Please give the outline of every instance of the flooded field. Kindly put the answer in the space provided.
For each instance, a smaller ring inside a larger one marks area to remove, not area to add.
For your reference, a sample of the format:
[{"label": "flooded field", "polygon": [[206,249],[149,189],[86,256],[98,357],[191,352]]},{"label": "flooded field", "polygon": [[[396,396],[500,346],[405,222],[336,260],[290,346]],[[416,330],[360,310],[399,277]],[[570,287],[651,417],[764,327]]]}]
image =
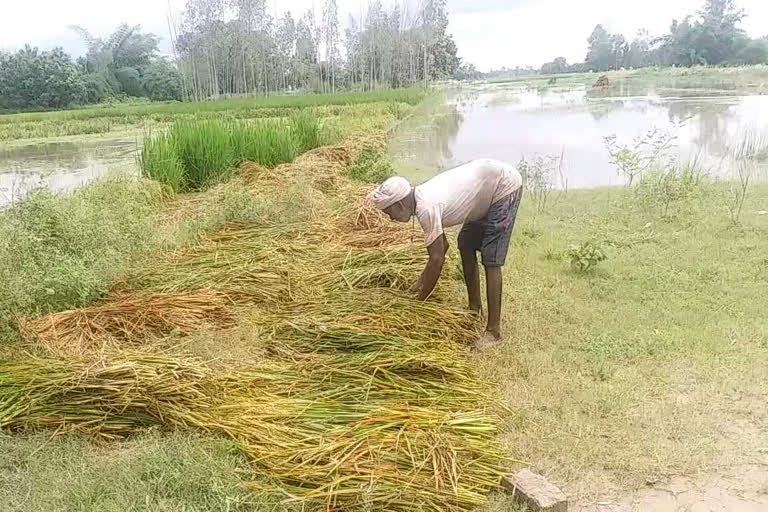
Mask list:
[{"label": "flooded field", "polygon": [[69,141],[48,142],[0,147],[0,206],[16,202],[34,188],[46,187],[59,192],[69,191],[87,182],[100,177],[111,171],[117,171],[133,173],[137,172],[135,161],[138,144],[136,137],[108,138],[100,138],[96,140],[85,138]]},{"label": "flooded field", "polygon": [[653,129],[674,134],[675,140],[665,156],[680,161],[697,160],[701,167],[718,177],[729,178],[735,170],[729,155],[741,141],[745,133],[768,134],[768,96],[661,97],[652,89],[641,94],[636,88],[601,91],[582,85],[536,89],[505,85],[485,85],[450,92],[447,96],[448,111],[433,115],[428,127],[419,131],[421,135],[397,136],[393,144],[393,151],[399,163],[415,164],[421,171],[414,174],[421,179],[440,169],[478,158],[494,158],[514,163],[539,156],[563,157],[562,166],[554,180],[557,187],[588,188],[623,184],[624,180],[610,162],[604,138],[613,135],[624,145]]},{"label": "flooded field", "polygon": [[[696,159],[701,168],[717,177],[733,178],[736,166],[730,155],[746,133],[761,134],[768,142],[768,95],[732,96],[717,95],[695,96],[681,94],[681,90],[618,82],[608,90],[596,89],[589,85],[575,84],[535,87],[519,83],[474,85],[447,91],[446,102],[407,122],[392,141],[392,153],[400,168],[417,180],[426,179],[439,170],[477,158],[494,158],[514,163],[539,157],[563,158],[552,178],[553,186],[560,188],[590,188],[625,184],[625,180],[611,163],[604,138],[615,135],[618,143],[631,145],[633,140],[653,129],[674,135],[674,142],[664,157],[683,162]],[[92,135],[57,139],[53,142],[15,143],[0,147],[0,205],[6,205],[18,200],[34,188],[45,187],[58,191],[68,191],[114,170],[137,173],[135,161],[139,141],[135,135],[114,136]],[[766,179],[767,155],[755,179]]]}]

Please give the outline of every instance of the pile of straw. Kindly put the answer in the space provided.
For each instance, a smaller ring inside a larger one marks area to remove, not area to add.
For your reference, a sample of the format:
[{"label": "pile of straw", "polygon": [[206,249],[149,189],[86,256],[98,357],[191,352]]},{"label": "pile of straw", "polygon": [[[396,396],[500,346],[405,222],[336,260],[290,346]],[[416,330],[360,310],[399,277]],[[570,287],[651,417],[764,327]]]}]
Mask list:
[{"label": "pile of straw", "polygon": [[54,353],[66,356],[82,355],[90,351],[99,351],[148,338],[163,336],[172,333],[186,334],[206,328],[225,328],[233,325],[234,320],[225,297],[213,292],[200,290],[193,293],[179,293],[130,295],[90,307],[50,314],[23,323],[21,327],[26,337],[35,337],[41,344]]},{"label": "pile of straw", "polygon": [[381,247],[407,243],[412,241],[423,241],[422,231],[414,232],[410,224],[396,223],[392,221],[363,196],[367,189],[355,187],[347,192],[351,200],[335,212],[333,219],[334,228],[329,240],[333,243],[337,243],[352,247]]},{"label": "pile of straw", "polygon": [[503,457],[492,439],[496,433],[494,419],[474,406],[485,398],[469,367],[456,360],[456,352],[410,340],[410,350],[421,350],[422,356],[411,355],[410,362],[380,351],[386,344],[397,351],[402,340],[364,340],[348,355],[344,347],[355,347],[355,336],[350,336],[346,344],[337,344],[338,351],[327,345],[325,354],[297,364],[269,364],[217,375],[196,359],[115,352],[97,364],[33,358],[21,363],[0,362],[0,427],[16,431],[40,427],[80,431],[111,440],[152,425],[205,431],[230,437],[252,458],[255,474],[272,484],[259,490],[280,493],[290,501],[303,501],[310,510],[468,510],[483,503],[486,491],[497,485],[503,473]]}]

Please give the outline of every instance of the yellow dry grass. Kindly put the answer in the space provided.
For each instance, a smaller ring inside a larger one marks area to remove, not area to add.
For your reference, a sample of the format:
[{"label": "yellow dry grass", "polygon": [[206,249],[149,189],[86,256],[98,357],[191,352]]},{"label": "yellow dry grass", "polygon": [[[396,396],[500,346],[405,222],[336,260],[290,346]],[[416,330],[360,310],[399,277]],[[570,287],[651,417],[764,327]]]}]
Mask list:
[{"label": "yellow dry grass", "polygon": [[126,344],[134,344],[148,338],[163,336],[173,333],[186,334],[205,328],[225,328],[233,325],[234,321],[227,298],[216,292],[200,290],[190,293],[170,293],[136,294],[116,297],[94,306],[50,314],[23,322],[22,329],[25,336],[35,340],[52,353],[65,357],[81,356],[87,353],[97,353]]}]

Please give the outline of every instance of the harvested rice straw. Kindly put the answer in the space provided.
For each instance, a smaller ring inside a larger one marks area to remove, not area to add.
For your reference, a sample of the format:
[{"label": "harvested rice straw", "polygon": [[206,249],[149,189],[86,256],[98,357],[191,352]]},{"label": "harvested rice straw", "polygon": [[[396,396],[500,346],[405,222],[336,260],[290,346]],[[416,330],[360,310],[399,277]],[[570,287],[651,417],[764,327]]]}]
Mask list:
[{"label": "harvested rice straw", "polygon": [[185,334],[208,327],[223,328],[231,327],[234,323],[227,299],[223,295],[209,291],[198,291],[193,293],[150,294],[120,297],[98,305],[79,309],[50,314],[23,322],[21,327],[24,337],[37,339],[46,349],[56,354],[67,356],[82,355],[88,352],[101,351],[110,346],[114,347],[127,342],[135,343],[145,338],[161,336],[175,332]]},{"label": "harvested rice straw", "polygon": [[[233,302],[242,303],[260,302],[266,303],[279,301],[289,295],[290,285],[288,277],[275,262],[269,263],[269,250],[254,242],[250,251],[240,247],[236,250],[228,250],[224,244],[211,243],[200,246],[191,251],[172,256],[169,260],[159,262],[133,272],[124,278],[113,287],[113,293],[121,294],[139,290],[156,293],[170,293],[189,292],[206,289],[215,291],[226,296]],[[276,250],[272,254],[280,254]]]},{"label": "harvested rice straw", "polygon": [[485,492],[499,484],[504,459],[494,441],[495,421],[483,412],[470,409],[462,395],[478,396],[470,390],[446,388],[437,408],[435,400],[407,402],[391,386],[404,386],[405,397],[414,391],[405,379],[368,379],[368,393],[361,396],[361,376],[337,371],[329,377],[319,372],[304,374],[303,386],[292,385],[278,366],[265,366],[246,373],[233,372],[225,379],[215,376],[195,359],[120,352],[96,364],[32,358],[22,363],[0,363],[0,427],[15,430],[37,427],[82,431],[108,438],[122,437],[148,425],[193,429],[226,435],[240,442],[245,453],[251,457],[256,475],[266,477],[290,501],[304,502],[310,509],[359,510],[364,506],[396,511],[422,510],[468,510],[483,503]]},{"label": "harvested rice straw", "polygon": [[209,370],[194,358],[179,357],[173,358],[154,354],[137,352],[123,352],[120,356],[97,362],[43,358],[29,356],[23,361],[0,361],[0,428],[15,430],[44,427],[58,430],[77,430],[108,439],[119,438],[151,425],[186,425],[187,416],[194,417],[194,411],[210,403],[210,399],[204,388],[205,379],[209,377]]},{"label": "harvested rice straw", "polygon": [[477,315],[467,311],[453,309],[446,305],[433,301],[420,301],[406,297],[385,289],[368,289],[362,290],[340,291],[315,300],[288,304],[278,310],[260,315],[256,322],[285,336],[286,330],[307,329],[313,326],[318,329],[331,325],[344,332],[377,336],[390,336],[423,340],[438,344],[448,342],[460,344],[468,341],[477,335],[479,324]]}]

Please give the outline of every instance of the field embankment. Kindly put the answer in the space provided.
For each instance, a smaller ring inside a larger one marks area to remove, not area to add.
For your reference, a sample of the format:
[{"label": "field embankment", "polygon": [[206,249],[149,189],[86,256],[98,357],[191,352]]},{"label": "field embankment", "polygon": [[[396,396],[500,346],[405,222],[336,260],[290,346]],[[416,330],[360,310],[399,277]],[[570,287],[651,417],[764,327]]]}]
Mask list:
[{"label": "field embankment", "polygon": [[[79,433],[105,440],[118,440],[150,430],[227,438],[249,462],[245,475],[254,509],[276,502],[299,509],[470,510],[483,504],[505,470],[506,459],[495,439],[497,421],[488,388],[478,377],[464,345],[475,334],[475,318],[457,307],[449,278],[433,302],[417,302],[404,293],[424,266],[423,249],[413,243],[407,226],[395,226],[363,201],[367,187],[350,177],[382,176],[390,171],[382,163],[386,132],[359,129],[335,145],[308,150],[292,161],[269,167],[227,156],[239,139],[223,125],[202,120],[203,125],[175,125],[170,133],[184,172],[240,167],[214,179],[165,181],[171,189],[203,191],[179,196],[147,180],[97,184],[65,197],[38,195],[3,214],[15,220],[10,233],[30,239],[23,255],[41,258],[29,272],[18,275],[19,293],[2,295],[10,318],[0,371],[0,423],[5,431],[23,435],[44,429],[56,433]],[[119,243],[130,225],[139,238],[105,255],[97,250],[105,240],[66,218],[82,210],[81,222],[97,225],[99,205],[114,219],[106,243]],[[215,132],[231,136],[208,140],[226,153],[211,166],[207,160],[184,159],[192,153],[211,158],[211,151],[196,153],[182,142]],[[25,503],[13,479],[7,493],[19,508],[47,502],[48,496],[41,492]],[[107,203],[112,199],[139,212],[137,226],[122,217],[130,213]],[[86,275],[98,264],[104,269],[88,281],[68,272],[74,267]],[[113,502],[95,496],[88,505],[96,510]],[[140,200],[119,201],[123,189],[134,190]],[[102,204],[90,204],[97,190],[107,195]],[[60,271],[58,290],[45,274]],[[174,498],[192,504],[198,493]],[[62,253],[71,258],[58,268]],[[162,491],[154,489],[147,504]]]}]

